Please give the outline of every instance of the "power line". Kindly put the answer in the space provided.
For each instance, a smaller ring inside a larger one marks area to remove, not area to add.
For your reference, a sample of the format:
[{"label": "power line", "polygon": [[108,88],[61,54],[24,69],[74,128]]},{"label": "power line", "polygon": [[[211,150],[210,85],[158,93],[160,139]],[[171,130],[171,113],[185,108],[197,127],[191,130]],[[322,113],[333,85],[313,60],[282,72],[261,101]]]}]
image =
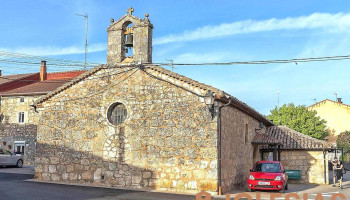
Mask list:
[{"label": "power line", "polygon": [[72,68],[72,67],[77,68],[82,68],[93,67],[97,65],[100,65],[102,63],[90,63],[78,61],[61,59],[46,57],[29,55],[16,53],[3,51],[0,51],[0,62],[16,65],[40,65],[41,61],[44,61],[42,60],[48,61],[48,65],[57,66],[61,68],[67,67]]},{"label": "power line", "polygon": [[[36,80],[22,80],[13,78],[3,77],[5,76],[0,76],[0,79],[13,80],[13,81],[24,82],[30,82],[34,83],[38,82],[45,83],[66,83],[72,81],[73,78],[68,80],[62,81],[48,80],[44,81]],[[89,78],[89,80],[98,79],[99,79],[111,76],[111,75],[115,75],[119,74],[119,72],[115,73],[107,72],[103,72],[105,73],[101,73],[93,78]],[[104,67],[99,69],[107,69],[120,68],[120,69],[129,67],[131,66],[115,66],[111,67]],[[33,74],[37,74],[38,72],[37,73],[33,73]],[[136,68],[136,67],[137,66],[133,67]],[[29,73],[28,75],[30,75]]]},{"label": "power line", "polygon": [[[41,61],[36,61],[38,62],[34,61],[28,61],[14,60],[4,59],[0,59],[0,63],[1,62],[12,64],[29,65],[39,65],[40,67]],[[48,63],[47,65],[59,66],[63,67],[61,66],[79,67],[83,67],[86,65],[82,64],[66,63]],[[93,67],[92,65],[91,67]]]},{"label": "power line", "polygon": [[[8,56],[13,57],[24,58],[28,58],[41,60],[52,61],[68,62],[71,63],[79,63],[81,64],[85,62],[73,60],[61,59],[49,57],[41,56],[37,56],[25,54],[12,52],[5,51],[1,51],[0,49],[0,55]],[[90,64],[98,64],[100,63],[95,63],[91,62]]]},{"label": "power line", "polygon": [[311,62],[322,62],[326,61],[343,60],[350,60],[350,55],[346,55],[342,56],[337,56],[319,57],[303,58],[289,59],[271,60],[267,60],[247,61],[240,61],[226,62],[206,63],[157,63],[147,64],[149,65],[153,65],[174,66],[174,65],[183,66],[194,65],[192,66],[205,65],[234,65],[255,64],[275,64],[288,63],[292,63]]}]

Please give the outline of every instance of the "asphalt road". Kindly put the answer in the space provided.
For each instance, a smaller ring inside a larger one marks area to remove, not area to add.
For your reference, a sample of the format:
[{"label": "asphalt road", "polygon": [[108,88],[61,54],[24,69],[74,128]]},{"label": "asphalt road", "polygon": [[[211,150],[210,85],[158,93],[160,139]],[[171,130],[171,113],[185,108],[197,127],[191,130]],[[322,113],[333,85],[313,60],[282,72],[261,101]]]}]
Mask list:
[{"label": "asphalt road", "polygon": [[[16,168],[0,168],[0,200],[16,200],[20,199],[29,200],[195,200],[194,195],[185,195],[165,193],[155,192],[149,192],[129,190],[113,189],[97,187],[93,187],[69,185],[37,182],[33,181],[33,167],[25,167],[20,169]],[[332,195],[335,193],[342,193],[346,195],[346,199],[350,199],[350,175],[346,173],[344,188],[343,190],[326,185],[316,185],[290,184],[288,192],[296,192],[301,198],[303,193],[307,193],[310,200],[316,199],[316,194],[321,193],[324,199],[325,200],[330,200]],[[261,192],[261,200],[268,200],[270,194],[265,192]],[[225,199],[224,195],[220,197],[216,196],[214,199]],[[250,193],[254,199],[256,194],[257,193]],[[284,200],[284,196],[279,198],[275,200]],[[230,197],[232,200],[235,195]]]},{"label": "asphalt road", "polygon": [[194,196],[184,195],[180,195],[164,193],[159,193],[114,189],[90,187],[66,185],[34,182],[30,180],[34,178],[32,174],[26,174],[4,173],[0,172],[0,200],[16,200],[20,199],[29,200],[142,200],[168,200],[172,199],[177,200],[177,199],[184,200],[193,200]]}]

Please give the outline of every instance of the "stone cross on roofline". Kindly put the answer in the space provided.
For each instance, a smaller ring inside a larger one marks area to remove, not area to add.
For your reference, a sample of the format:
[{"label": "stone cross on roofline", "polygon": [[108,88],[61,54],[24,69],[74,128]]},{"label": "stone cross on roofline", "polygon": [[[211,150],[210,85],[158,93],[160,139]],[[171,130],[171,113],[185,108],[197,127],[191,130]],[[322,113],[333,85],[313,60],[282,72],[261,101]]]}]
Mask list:
[{"label": "stone cross on roofline", "polygon": [[128,15],[132,15],[132,12],[134,12],[134,10],[131,6],[128,10],[127,8],[127,13]]}]

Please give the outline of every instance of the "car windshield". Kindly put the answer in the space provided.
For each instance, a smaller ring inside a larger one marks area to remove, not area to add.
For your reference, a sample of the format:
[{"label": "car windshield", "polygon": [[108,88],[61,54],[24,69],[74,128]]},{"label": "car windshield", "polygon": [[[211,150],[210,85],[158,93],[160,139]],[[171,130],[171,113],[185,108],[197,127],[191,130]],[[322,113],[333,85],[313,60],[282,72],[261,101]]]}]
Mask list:
[{"label": "car windshield", "polygon": [[279,173],[281,172],[280,165],[277,163],[257,163],[254,168],[253,171],[254,172],[260,172],[275,173]]},{"label": "car windshield", "polygon": [[3,150],[4,154],[7,155],[11,155],[12,153],[6,150]]}]

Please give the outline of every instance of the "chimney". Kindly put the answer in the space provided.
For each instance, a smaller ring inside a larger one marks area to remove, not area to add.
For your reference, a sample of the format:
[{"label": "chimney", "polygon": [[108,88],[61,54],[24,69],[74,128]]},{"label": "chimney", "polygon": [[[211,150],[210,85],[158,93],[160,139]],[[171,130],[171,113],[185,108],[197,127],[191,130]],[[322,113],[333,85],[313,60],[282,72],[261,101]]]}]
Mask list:
[{"label": "chimney", "polygon": [[340,103],[342,103],[342,98],[337,98],[337,102]]},{"label": "chimney", "polygon": [[46,61],[41,61],[40,74],[40,81],[43,81],[47,79],[47,72]]}]

